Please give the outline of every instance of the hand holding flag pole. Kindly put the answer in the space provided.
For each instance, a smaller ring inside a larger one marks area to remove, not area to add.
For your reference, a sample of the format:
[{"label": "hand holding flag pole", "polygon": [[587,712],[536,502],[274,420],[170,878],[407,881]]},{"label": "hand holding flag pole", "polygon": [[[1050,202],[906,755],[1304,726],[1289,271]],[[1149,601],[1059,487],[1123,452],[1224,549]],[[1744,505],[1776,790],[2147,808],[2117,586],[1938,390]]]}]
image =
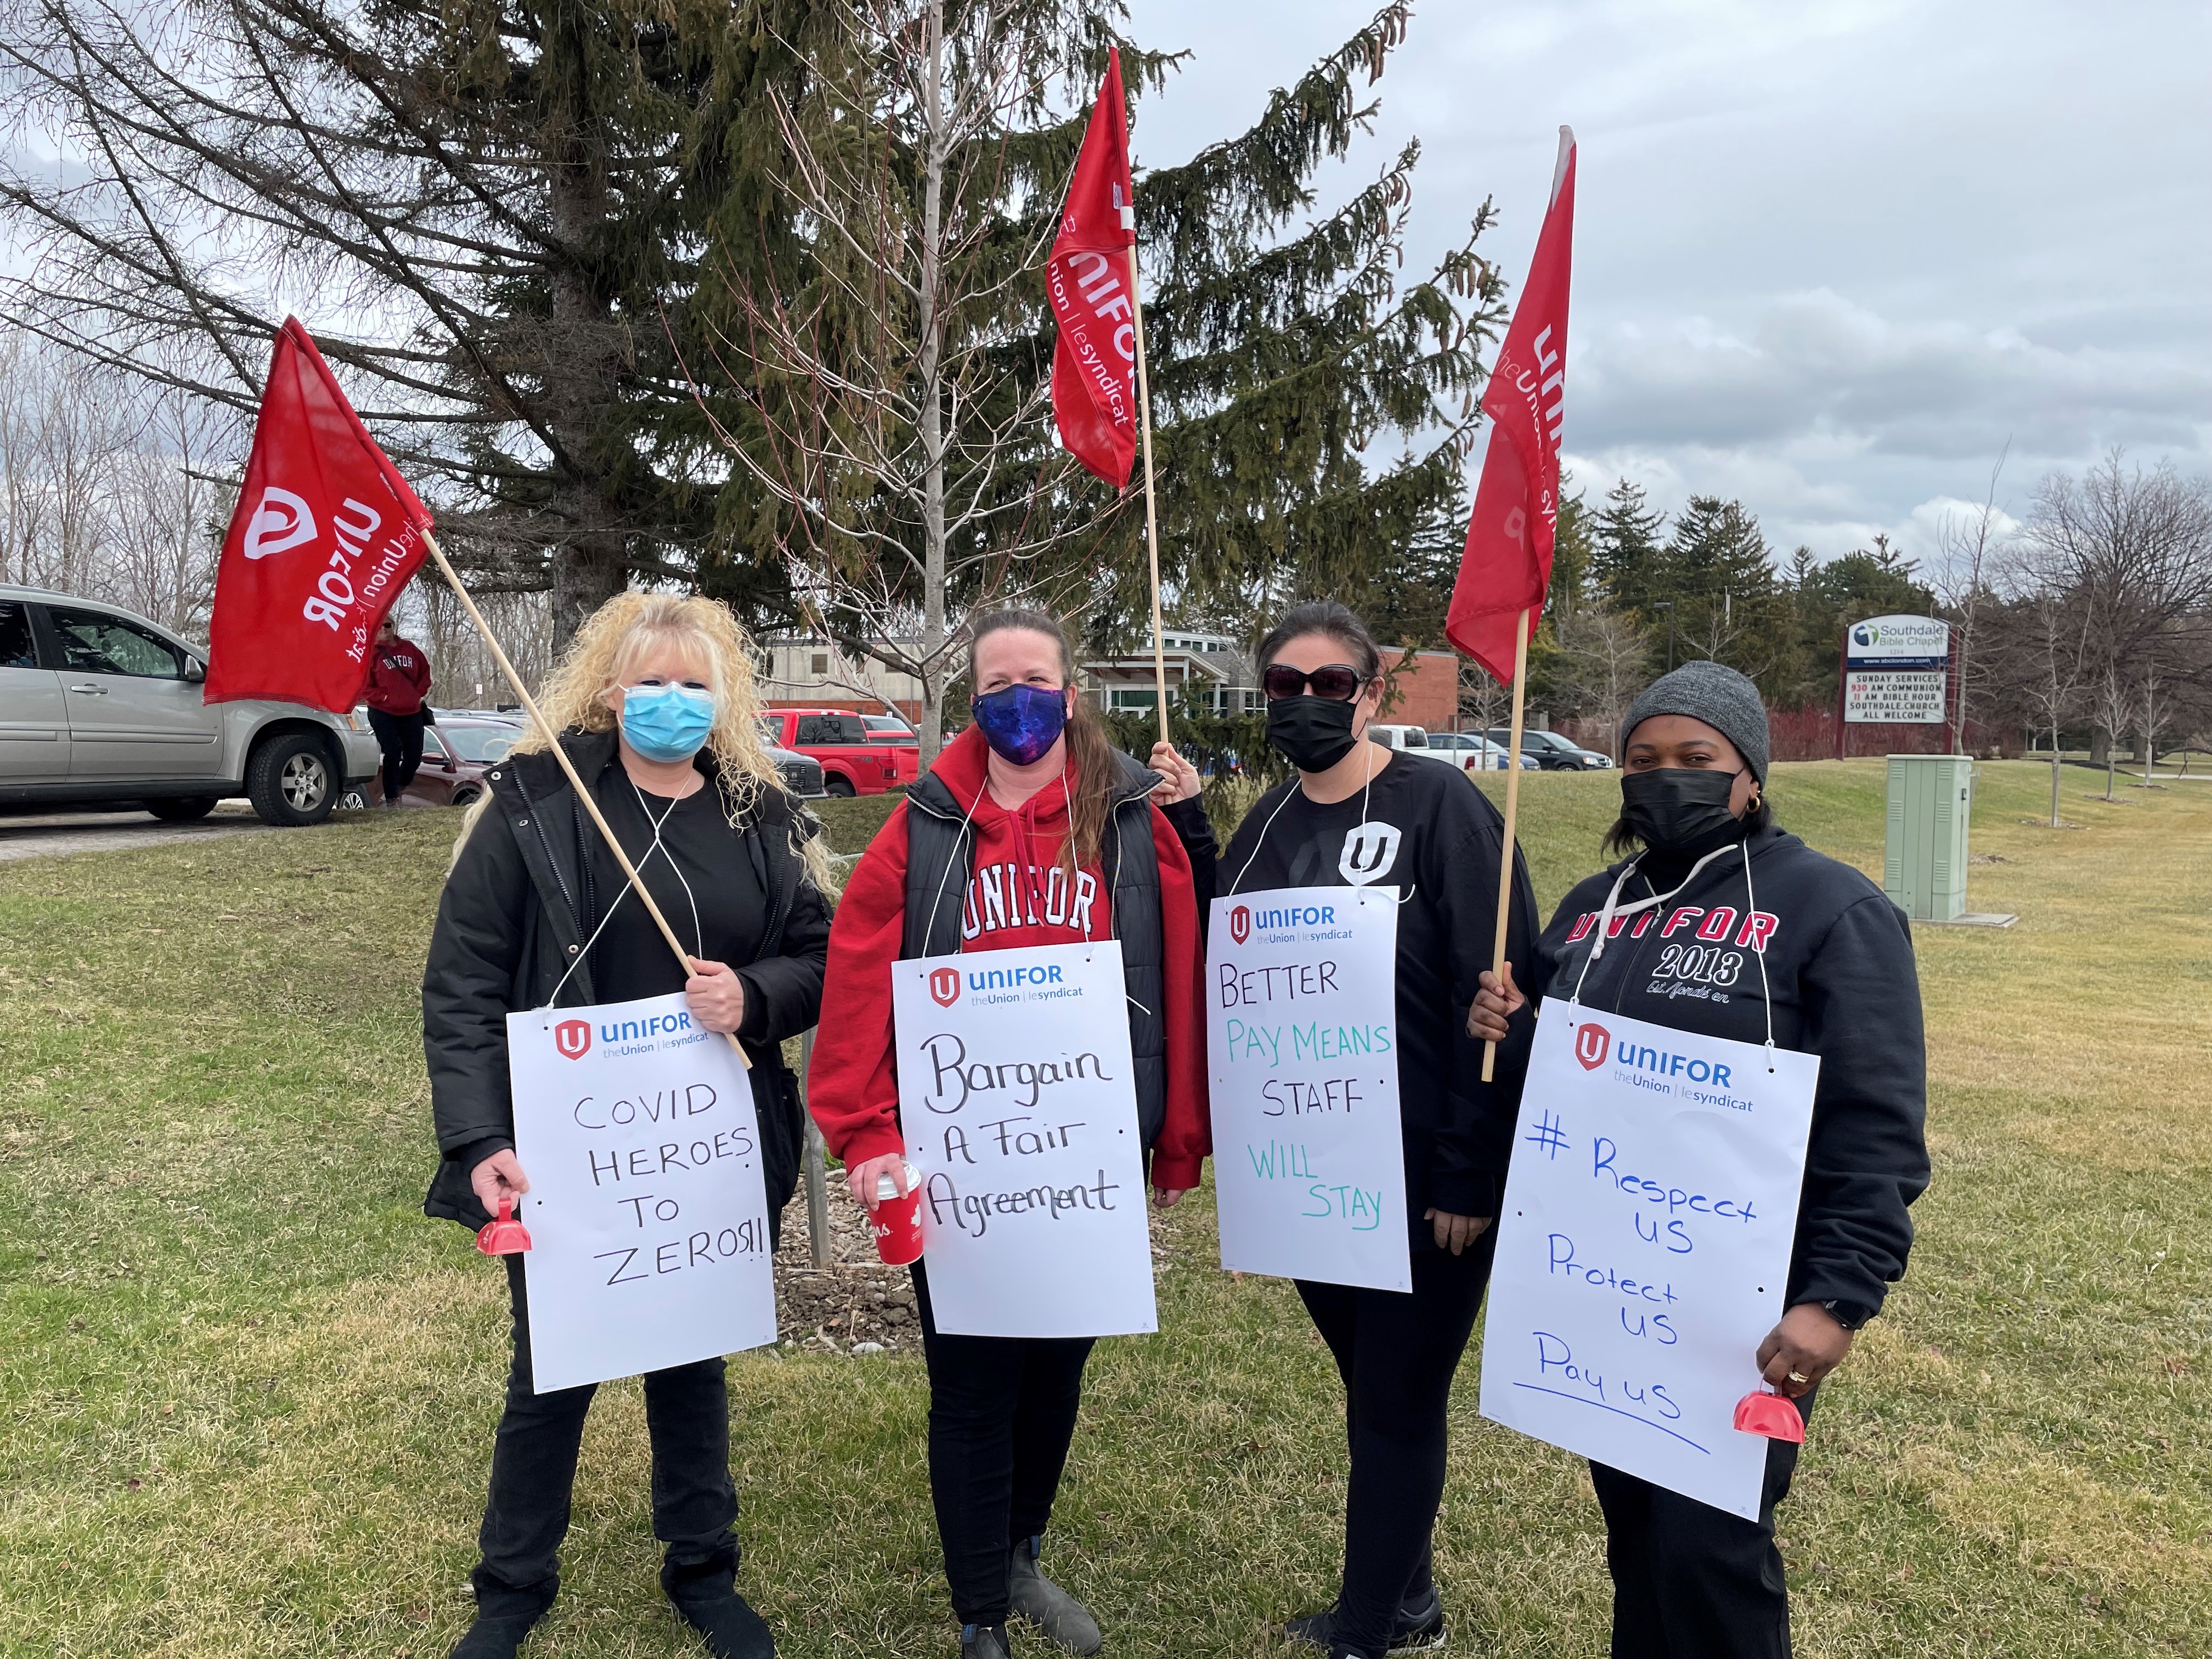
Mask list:
[{"label": "hand holding flag pole", "polygon": [[[271,696],[349,714],[368,676],[370,643],[386,611],[428,556],[451,585],[590,817],[688,976],[693,964],[527,688],[434,538],[431,516],[358,418],[303,325],[288,318],[276,342],[239,501],[223,543],[211,623],[206,702]],[[733,1033],[729,1042],[748,1070],[751,1063]]]},{"label": "hand holding flag pole", "polygon": [[[1498,681],[1511,684],[1512,697],[1492,972],[1504,976],[1512,895],[1528,639],[1544,604],[1556,535],[1577,147],[1571,128],[1562,125],[1551,198],[1518,306],[1499,351],[1480,405],[1493,424],[1446,625],[1449,640]],[[1496,1042],[1486,1039],[1481,1076],[1493,1080]]]},{"label": "hand holding flag pole", "polygon": [[[1057,330],[1052,382],[1053,414],[1064,446],[1094,475],[1120,490],[1128,484],[1139,435],[1142,447],[1156,696],[1162,741],[1170,740],[1150,416],[1125,100],[1116,49],[1110,49],[1109,66],[1087,127],[1047,267],[1048,294]],[[1112,257],[1126,252],[1126,291]],[[1133,366],[1135,410],[1131,409]]]}]

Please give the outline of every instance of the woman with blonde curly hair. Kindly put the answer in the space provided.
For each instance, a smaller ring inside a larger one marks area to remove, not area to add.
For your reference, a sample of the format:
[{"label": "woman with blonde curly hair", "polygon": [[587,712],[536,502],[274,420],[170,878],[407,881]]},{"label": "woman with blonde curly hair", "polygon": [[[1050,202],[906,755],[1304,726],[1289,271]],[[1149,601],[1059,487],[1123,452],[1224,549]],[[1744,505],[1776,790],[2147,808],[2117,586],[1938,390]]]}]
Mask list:
[{"label": "woman with blonde curly hair", "polygon": [[[736,1036],[750,1058],[772,1235],[796,1182],[803,1118],[780,1042],[817,1023],[825,965],[831,885],[816,821],[787,794],[760,739],[748,641],[726,607],[703,599],[628,592],[609,600],[583,625],[541,702],[565,751],[689,956],[680,966],[537,730],[487,774],[488,792],[465,823],[441,903],[423,981],[424,1038],[441,1160],[425,1212],[480,1229],[501,1200],[529,1190],[514,1150],[505,1030],[510,1011],[641,999],[681,990],[702,1025]],[[521,1257],[507,1256],[514,1347],[474,1575],[477,1615],[453,1659],[509,1659],[553,1601],[580,1438],[593,1387],[536,1392]],[[721,1658],[767,1659],[775,1650],[769,1628],[738,1593],[724,1362],[718,1358],[647,1374],[642,1382],[652,1447],[654,1531],[666,1547],[660,1581],[678,1613]]]}]

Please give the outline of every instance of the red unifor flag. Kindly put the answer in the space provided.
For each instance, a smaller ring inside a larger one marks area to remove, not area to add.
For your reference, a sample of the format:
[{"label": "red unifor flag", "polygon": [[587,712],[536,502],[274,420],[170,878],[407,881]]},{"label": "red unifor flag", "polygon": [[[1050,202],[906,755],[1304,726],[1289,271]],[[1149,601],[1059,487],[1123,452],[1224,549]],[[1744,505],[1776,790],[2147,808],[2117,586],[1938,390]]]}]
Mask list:
[{"label": "red unifor flag", "polygon": [[1481,403],[1492,424],[1462,559],[1448,614],[1447,636],[1502,684],[1512,681],[1517,617],[1526,611],[1532,635],[1543,605],[1553,561],[1559,501],[1559,449],[1563,422],[1575,174],[1575,146],[1571,130],[1563,126],[1552,197],[1523,289]]},{"label": "red unifor flag", "polygon": [[369,647],[385,612],[424,560],[432,518],[359,420],[303,325],[288,318],[276,339],[241,492],[222,548],[211,624],[206,702],[264,697],[307,703],[343,714],[354,707],[369,672]]},{"label": "red unifor flag", "polygon": [[1137,428],[1134,384],[1134,322],[1127,252],[1135,243],[1135,222],[1123,90],[1116,49],[1109,53],[1109,64],[1087,129],[1048,265],[1048,290],[1058,331],[1051,386],[1054,416],[1062,443],[1091,472],[1118,489],[1127,486],[1133,468]]}]

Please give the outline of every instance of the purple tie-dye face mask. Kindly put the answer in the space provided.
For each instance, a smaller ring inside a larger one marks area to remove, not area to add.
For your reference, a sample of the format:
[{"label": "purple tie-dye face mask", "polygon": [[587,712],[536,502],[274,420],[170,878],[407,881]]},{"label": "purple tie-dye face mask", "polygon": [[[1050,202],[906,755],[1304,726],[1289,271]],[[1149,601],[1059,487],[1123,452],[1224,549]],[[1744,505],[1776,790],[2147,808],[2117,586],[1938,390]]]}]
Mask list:
[{"label": "purple tie-dye face mask", "polygon": [[1040,760],[1060,736],[1067,716],[1063,690],[1018,684],[971,700],[971,710],[991,750],[1013,764],[1025,766]]}]

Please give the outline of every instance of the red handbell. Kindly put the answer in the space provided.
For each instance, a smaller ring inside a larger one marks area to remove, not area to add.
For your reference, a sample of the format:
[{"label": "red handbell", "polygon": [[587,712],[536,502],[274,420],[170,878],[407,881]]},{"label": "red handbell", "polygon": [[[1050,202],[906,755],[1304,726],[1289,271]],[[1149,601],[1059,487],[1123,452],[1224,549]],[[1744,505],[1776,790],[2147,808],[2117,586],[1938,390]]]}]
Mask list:
[{"label": "red handbell", "polygon": [[502,1196],[496,1218],[478,1231],[476,1246],[484,1255],[495,1256],[528,1252],[532,1247],[530,1235],[523,1224],[513,1215],[513,1199]]},{"label": "red handbell", "polygon": [[1739,1401],[1734,1414],[1734,1426],[1736,1430],[1802,1444],[1804,1438],[1804,1420],[1794,1403],[1781,1395],[1758,1389]]}]

